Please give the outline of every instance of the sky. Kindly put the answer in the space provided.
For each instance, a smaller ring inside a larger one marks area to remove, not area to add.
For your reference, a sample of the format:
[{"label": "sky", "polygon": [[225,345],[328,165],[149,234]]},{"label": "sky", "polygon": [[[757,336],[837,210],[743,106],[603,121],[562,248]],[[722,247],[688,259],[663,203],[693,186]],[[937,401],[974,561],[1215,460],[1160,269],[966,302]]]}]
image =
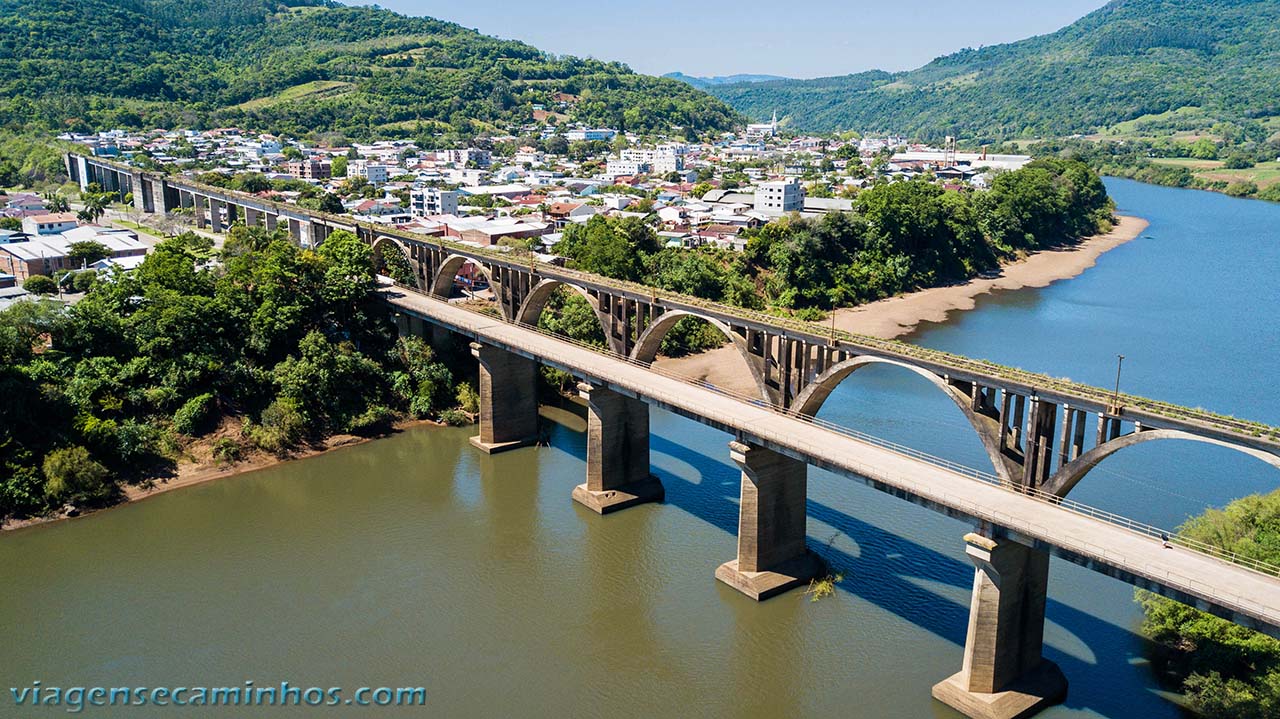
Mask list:
[{"label": "sky", "polygon": [[[893,71],[917,68],[938,56],[965,48],[1004,43],[1057,30],[1105,4],[1105,0],[906,0],[867,2],[860,0],[811,0],[791,3],[784,0],[643,0],[624,3],[608,0],[378,0],[380,6],[406,14],[432,16],[503,38],[523,41],[545,51],[625,62],[638,72],[656,75],[674,71],[701,76],[753,73],[803,78],[846,74],[872,69]],[[342,0],[348,4],[371,4],[371,0]]]}]

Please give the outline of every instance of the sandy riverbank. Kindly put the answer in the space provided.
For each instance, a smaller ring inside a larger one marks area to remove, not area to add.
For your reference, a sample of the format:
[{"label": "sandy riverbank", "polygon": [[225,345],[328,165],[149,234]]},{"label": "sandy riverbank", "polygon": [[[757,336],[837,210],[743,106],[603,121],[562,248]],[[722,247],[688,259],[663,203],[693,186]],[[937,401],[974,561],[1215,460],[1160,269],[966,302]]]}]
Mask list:
[{"label": "sandy riverbank", "polygon": [[[1145,219],[1123,216],[1110,233],[1085,239],[1073,245],[1041,251],[1002,267],[998,277],[978,278],[956,285],[926,289],[856,307],[836,311],[836,327],[847,331],[887,339],[899,338],[915,330],[923,322],[944,322],[951,312],[973,310],[979,296],[999,290],[1046,287],[1053,282],[1076,277],[1095,264],[1103,253],[1137,238],[1150,225]],[[744,363],[733,348],[727,347],[684,358],[659,360],[656,365],[665,370],[711,383],[732,392],[755,396],[757,391]]]}]

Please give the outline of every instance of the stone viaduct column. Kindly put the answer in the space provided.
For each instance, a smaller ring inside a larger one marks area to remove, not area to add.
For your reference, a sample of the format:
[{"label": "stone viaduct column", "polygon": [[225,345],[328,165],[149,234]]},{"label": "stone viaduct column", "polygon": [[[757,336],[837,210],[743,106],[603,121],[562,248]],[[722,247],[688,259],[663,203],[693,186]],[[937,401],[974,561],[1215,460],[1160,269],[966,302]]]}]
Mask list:
[{"label": "stone viaduct column", "polygon": [[197,193],[193,193],[192,197],[193,211],[196,224],[199,229],[204,229],[209,225],[206,213],[211,207],[207,197]]},{"label": "stone viaduct column", "polygon": [[580,382],[578,386],[581,397],[588,401],[587,454],[587,482],[573,489],[572,498],[601,515],[639,504],[664,499],[664,488],[660,481],[650,474],[649,409],[646,403],[606,388]]},{"label": "stone viaduct column", "polygon": [[933,696],[973,719],[1023,719],[1065,698],[1068,683],[1057,665],[1042,658],[1044,615],[1047,591],[1049,556],[1045,553],[1008,539],[993,540],[977,533],[966,534],[967,552],[976,569],[962,671],[932,687]]},{"label": "stone viaduct column", "polygon": [[208,202],[210,210],[210,230],[215,233],[220,233],[224,232],[226,228],[223,223],[223,211],[224,203],[220,200],[213,198],[208,198]]},{"label": "stone viaduct column", "polygon": [[821,574],[823,567],[821,560],[806,549],[806,530],[807,464],[762,447],[732,441],[730,448],[732,458],[742,469],[740,510],[737,559],[725,563],[716,570],[716,578],[756,600],[763,600],[800,585]]},{"label": "stone viaduct column", "polygon": [[244,218],[246,226],[251,227],[255,227],[262,224],[262,213],[254,208],[246,207],[244,209]]},{"label": "stone viaduct column", "polygon": [[538,436],[537,363],[514,353],[478,343],[471,343],[472,353],[480,362],[480,410],[479,435],[471,437],[471,443],[487,453],[492,454],[534,444]]}]

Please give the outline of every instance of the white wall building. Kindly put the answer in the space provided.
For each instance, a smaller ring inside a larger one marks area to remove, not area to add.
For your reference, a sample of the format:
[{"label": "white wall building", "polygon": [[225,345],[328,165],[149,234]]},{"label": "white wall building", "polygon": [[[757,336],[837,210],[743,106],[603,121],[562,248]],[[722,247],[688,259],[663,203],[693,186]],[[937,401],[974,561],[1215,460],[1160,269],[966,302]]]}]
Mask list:
[{"label": "white wall building", "polygon": [[422,217],[440,215],[452,215],[457,213],[459,193],[455,191],[444,190],[429,187],[413,189],[410,194],[410,206],[411,214],[416,217]]},{"label": "white wall building", "polygon": [[799,182],[791,181],[764,182],[756,187],[754,210],[774,216],[803,210],[805,196],[803,188]]}]

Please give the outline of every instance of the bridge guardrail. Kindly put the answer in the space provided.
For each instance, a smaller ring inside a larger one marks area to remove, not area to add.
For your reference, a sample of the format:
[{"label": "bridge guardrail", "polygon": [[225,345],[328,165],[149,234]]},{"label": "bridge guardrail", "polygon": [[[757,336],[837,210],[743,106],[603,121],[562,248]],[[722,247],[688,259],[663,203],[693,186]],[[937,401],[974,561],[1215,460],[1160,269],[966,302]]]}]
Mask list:
[{"label": "bridge guardrail", "polygon": [[[1280,427],[1130,394],[1112,392],[1086,384],[894,340],[887,340],[840,330],[827,331],[813,323],[657,289],[649,286],[542,263],[542,267],[531,257],[528,270],[558,278],[573,278],[581,282],[624,289],[636,294],[738,318],[772,325],[816,338],[829,337],[857,348],[997,377],[1035,389],[1055,392],[1106,406],[1117,403],[1126,408],[1173,420],[1196,422],[1217,430],[1272,443],[1280,443]],[[271,206],[279,213],[303,214],[329,224],[360,229],[375,235],[382,234],[404,241],[450,248],[456,252],[522,266],[507,252],[467,245],[442,238],[430,243],[419,237],[412,237],[388,227],[359,222],[353,217],[321,212],[263,199],[233,190],[206,185],[187,177],[176,178],[165,175],[166,179],[203,192],[243,198],[245,202]],[[132,173],[140,168],[94,157],[90,161],[119,171]]]},{"label": "bridge guardrail", "polygon": [[[863,432],[791,410],[779,408],[756,397],[735,392],[698,379],[679,374],[614,352],[606,348],[559,335],[527,323],[512,322],[490,316],[465,305],[453,305],[469,312],[494,319],[504,325],[514,326],[645,369],[686,384],[691,384],[790,418],[918,460],[965,477],[1115,526],[1157,541],[1168,541],[1174,545],[1228,562],[1271,577],[1280,577],[1280,566],[1237,554],[1184,535],[1034,488],[1015,486],[992,474]],[[1001,524],[1015,529],[1025,522],[1009,516]],[[1087,553],[1106,560],[1108,551],[1103,548],[1095,548]],[[398,289],[428,297],[415,289],[397,284]],[[568,364],[566,358],[551,358]],[[968,501],[977,511],[977,504]]]}]

